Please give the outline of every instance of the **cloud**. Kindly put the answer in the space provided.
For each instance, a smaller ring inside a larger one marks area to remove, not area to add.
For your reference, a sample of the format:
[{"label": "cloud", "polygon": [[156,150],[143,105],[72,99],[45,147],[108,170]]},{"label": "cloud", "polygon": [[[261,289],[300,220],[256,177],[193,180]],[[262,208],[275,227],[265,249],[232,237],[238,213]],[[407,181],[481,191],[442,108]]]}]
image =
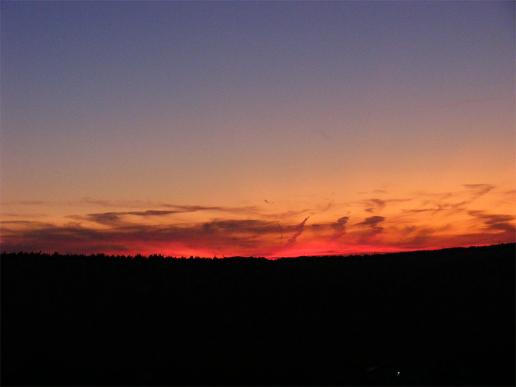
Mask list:
[{"label": "cloud", "polygon": [[465,184],[463,185],[467,190],[471,191],[472,198],[469,200],[472,201],[486,194],[495,188],[495,186],[490,184]]},{"label": "cloud", "polygon": [[182,205],[163,203],[160,207],[168,208],[177,213],[186,213],[202,211],[214,211],[232,213],[241,213],[248,214],[257,212],[258,208],[255,206],[231,207],[221,206],[214,206],[192,205]]},{"label": "cloud", "polygon": [[332,226],[335,231],[332,237],[333,240],[336,240],[340,238],[344,234],[346,230],[346,226],[349,220],[349,216],[343,216],[338,219]]},{"label": "cloud", "polygon": [[184,213],[202,211],[214,211],[234,213],[250,213],[255,212],[259,209],[254,206],[231,207],[227,206],[184,205],[164,202],[152,201],[130,200],[107,200],[88,198],[83,198],[77,201],[43,201],[37,200],[11,201],[1,202],[1,205],[44,206],[90,206],[112,208],[146,208],[153,207],[157,209],[169,209],[178,213]]},{"label": "cloud", "polygon": [[466,211],[469,205],[479,198],[485,195],[494,189],[495,185],[479,183],[480,184],[463,184],[465,191],[448,192],[440,193],[418,193],[417,196],[422,197],[431,197],[432,199],[423,201],[422,206],[423,207],[403,210],[406,213],[411,213],[415,214],[428,212],[434,214],[441,212],[458,213]]},{"label": "cloud", "polygon": [[122,219],[123,213],[109,212],[104,213],[99,213],[89,214],[85,217],[76,216],[71,218],[79,219],[84,218],[83,219],[92,221],[103,225],[112,226],[119,226],[125,223]]},{"label": "cloud", "polygon": [[[282,207],[283,212],[274,212],[271,204],[263,203],[263,207],[246,206],[234,207],[225,206],[183,205],[162,202],[150,207],[139,207],[145,202],[132,202],[136,208],[119,208],[109,211],[67,216],[63,219],[74,221],[63,224],[37,222],[38,218],[8,218],[1,222],[1,250],[6,251],[55,251],[77,253],[159,253],[171,255],[231,255],[272,256],[326,252],[353,252],[376,246],[382,251],[396,249],[433,248],[516,241],[515,218],[504,210],[497,214],[467,207],[476,199],[491,192],[495,186],[488,184],[464,184],[462,190],[434,194],[430,193],[407,199],[375,197],[366,200],[347,202],[325,202],[311,208],[289,210]],[[332,214],[335,206],[345,214],[349,214],[345,207],[358,204],[372,209],[373,213],[360,219],[344,216],[322,221]],[[384,226],[387,218],[375,212],[384,210],[391,203],[418,199],[419,207],[405,209],[395,213],[396,208],[390,209],[388,226]],[[203,211],[204,221],[186,221],[187,217],[177,217],[173,215]],[[440,212],[446,216],[439,227],[433,227],[436,223],[430,215]],[[105,201],[86,205],[114,205],[118,203]],[[314,219],[323,211],[328,212],[314,223]],[[454,213],[453,223],[446,217]],[[505,189],[499,195],[508,195]]]},{"label": "cloud", "polygon": [[382,210],[386,205],[386,201],[381,199],[375,198],[374,198],[364,201],[364,203],[366,207],[368,207],[364,210],[368,212],[373,212]]},{"label": "cloud", "polygon": [[110,225],[115,224],[121,224],[126,222],[122,220],[123,217],[128,215],[142,217],[157,217],[169,215],[178,213],[177,211],[167,210],[145,210],[143,211],[136,211],[114,212],[95,213],[86,215],[83,219],[91,220],[98,223]]},{"label": "cloud", "polygon": [[365,207],[365,211],[371,213],[378,212],[384,209],[389,203],[404,202],[411,200],[412,199],[399,198],[387,199],[372,198],[364,200],[360,203]]},{"label": "cloud", "polygon": [[389,192],[385,189],[375,189],[371,191],[358,191],[357,193],[361,195],[370,194],[370,193],[375,194],[379,194],[381,195],[386,194]]},{"label": "cloud", "polygon": [[465,210],[465,205],[469,203],[466,201],[460,201],[462,202],[450,203],[434,203],[433,207],[410,209],[404,210],[404,212],[413,213],[421,213],[430,212],[434,214],[444,211],[455,212],[460,212]]},{"label": "cloud", "polygon": [[154,218],[177,214],[182,214],[200,211],[218,211],[234,213],[242,213],[246,214],[257,210],[255,207],[228,207],[210,206],[188,205],[183,205],[163,204],[162,207],[170,208],[166,210],[160,209],[152,209],[137,211],[113,211],[98,213],[91,213],[84,216],[82,215],[72,215],[67,217],[75,220],[92,221],[99,224],[110,226],[119,226],[133,224],[126,219],[127,216],[146,217],[150,217]]},{"label": "cloud", "polygon": [[20,226],[2,233],[2,251],[46,251],[51,252],[57,250],[70,253],[95,253],[140,252],[144,253],[163,252],[173,255],[180,255],[186,251],[194,252],[207,256],[218,254],[265,255],[281,247],[279,237],[284,232],[295,232],[288,242],[292,244],[302,232],[307,218],[299,225],[282,225],[275,221],[266,221],[257,219],[239,220],[226,219],[186,225],[152,225],[122,222],[117,213],[96,214],[96,221],[110,226],[107,230],[83,226],[77,222],[64,225],[56,225],[25,221],[12,221],[5,224]]},{"label": "cloud", "polygon": [[291,218],[306,214],[306,213],[313,212],[309,209],[304,209],[300,210],[290,210],[283,212],[268,214],[264,214],[260,215],[264,218],[273,219],[281,219],[283,220],[287,218]]},{"label": "cloud", "polygon": [[369,235],[375,235],[380,233],[383,231],[383,227],[379,225],[385,221],[385,217],[381,216],[372,216],[364,219],[363,221],[356,224],[354,225],[357,226],[362,227],[366,227],[370,229]]},{"label": "cloud", "polygon": [[502,243],[512,243],[516,242],[516,226],[512,223],[516,219],[514,216],[506,214],[493,214],[476,210],[467,212],[471,216],[478,221],[470,225],[471,232],[461,233],[455,233],[452,225],[445,225],[438,228],[433,228],[425,226],[421,227],[411,227],[411,230],[407,229],[403,229],[401,233],[404,237],[395,243],[400,246],[412,248],[439,248],[459,246],[466,246]]},{"label": "cloud", "polygon": [[202,229],[207,232],[214,233],[246,234],[257,234],[262,235],[281,231],[281,226],[276,222],[272,222],[250,219],[252,220],[216,220],[202,224]]},{"label": "cloud", "polygon": [[[78,204],[85,205],[90,205],[92,206],[113,208],[120,207],[140,207],[149,205],[148,203],[136,200],[130,201],[125,201],[121,200],[117,201],[97,199],[87,197],[80,200]],[[74,203],[69,203],[72,204]]]},{"label": "cloud", "polygon": [[125,214],[130,215],[146,217],[150,217],[163,216],[177,213],[177,211],[159,210],[147,210],[143,211],[134,211],[128,212]]},{"label": "cloud", "polygon": [[305,224],[309,218],[310,217],[306,217],[303,221],[294,228],[294,233],[291,237],[287,242],[285,246],[286,247],[290,247],[296,243],[298,237],[303,233]]},{"label": "cloud", "polygon": [[516,226],[510,222],[515,220],[515,217],[511,215],[501,214],[489,214],[482,211],[469,211],[470,215],[482,221],[483,221],[485,228],[490,231],[494,231],[506,233],[516,234]]},{"label": "cloud", "polygon": [[43,223],[31,220],[0,220],[0,226],[1,224],[4,232],[6,230],[5,226],[14,225],[23,225],[30,226],[39,225],[43,225],[46,223]]}]

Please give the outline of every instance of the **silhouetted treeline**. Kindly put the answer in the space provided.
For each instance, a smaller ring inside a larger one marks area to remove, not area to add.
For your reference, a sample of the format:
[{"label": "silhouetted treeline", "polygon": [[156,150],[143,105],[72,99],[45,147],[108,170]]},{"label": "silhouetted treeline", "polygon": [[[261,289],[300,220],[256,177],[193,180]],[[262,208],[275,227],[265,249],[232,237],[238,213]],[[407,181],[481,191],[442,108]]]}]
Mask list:
[{"label": "silhouetted treeline", "polygon": [[2,385],[359,385],[382,384],[429,385],[514,385],[515,367],[515,244],[498,246],[369,256],[302,258],[271,261],[263,259],[165,259],[159,256],[132,258],[128,257],[28,254],[1,254],[1,366]]}]

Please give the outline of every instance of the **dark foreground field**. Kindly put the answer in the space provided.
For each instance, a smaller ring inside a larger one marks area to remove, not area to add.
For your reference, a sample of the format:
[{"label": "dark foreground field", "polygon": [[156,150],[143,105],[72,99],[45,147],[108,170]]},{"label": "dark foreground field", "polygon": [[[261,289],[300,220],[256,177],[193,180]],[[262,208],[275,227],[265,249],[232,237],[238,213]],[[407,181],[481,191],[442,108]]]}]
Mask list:
[{"label": "dark foreground field", "polygon": [[357,257],[311,258],[270,261],[259,259],[192,260],[136,259],[28,254],[5,254],[1,256],[2,385],[360,385],[381,384],[430,385],[513,385],[515,374],[515,244],[490,247]]}]

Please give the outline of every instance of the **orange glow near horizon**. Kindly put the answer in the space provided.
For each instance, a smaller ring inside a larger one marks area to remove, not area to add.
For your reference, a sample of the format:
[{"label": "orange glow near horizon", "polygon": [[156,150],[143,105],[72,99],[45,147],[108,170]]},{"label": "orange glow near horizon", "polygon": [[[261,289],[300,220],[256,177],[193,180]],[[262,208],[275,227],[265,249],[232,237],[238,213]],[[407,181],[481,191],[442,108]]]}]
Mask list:
[{"label": "orange glow near horizon", "polygon": [[[3,214],[1,243],[3,251],[36,251],[70,253],[104,253],[109,254],[219,257],[250,256],[273,258],[313,255],[343,255],[380,253],[516,242],[516,218],[513,205],[516,191],[507,187],[481,183],[466,184],[449,191],[393,194],[384,189],[356,194],[354,200],[342,201],[333,200],[308,206],[308,202],[289,207],[265,199],[256,205],[234,206],[198,205],[178,205],[169,203],[133,202],[111,202],[89,199],[65,204],[53,203],[16,202],[4,204],[12,210]],[[57,207],[63,214],[50,217],[42,214]]]}]

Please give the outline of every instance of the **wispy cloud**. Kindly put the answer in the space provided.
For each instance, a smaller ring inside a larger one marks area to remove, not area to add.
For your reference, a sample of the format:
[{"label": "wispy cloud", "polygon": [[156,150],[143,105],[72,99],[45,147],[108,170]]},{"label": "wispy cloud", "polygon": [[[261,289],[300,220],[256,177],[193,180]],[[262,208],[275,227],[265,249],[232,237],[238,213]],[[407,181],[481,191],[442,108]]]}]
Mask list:
[{"label": "wispy cloud", "polygon": [[69,206],[74,207],[86,206],[110,208],[147,208],[152,207],[158,209],[168,209],[177,213],[184,213],[204,211],[213,211],[235,213],[248,213],[257,211],[258,207],[254,206],[249,206],[235,207],[225,206],[189,205],[177,204],[165,202],[153,201],[129,200],[106,200],[90,198],[84,198],[76,201],[41,201],[37,200],[7,201],[0,203],[4,206],[14,205],[21,206],[56,206],[65,207]]},{"label": "wispy cloud", "polygon": [[385,217],[381,216],[373,216],[365,218],[362,222],[357,223],[356,226],[367,226],[373,228],[378,228],[380,223],[382,223],[385,219]]},{"label": "wispy cloud", "polygon": [[[172,255],[232,255],[273,256],[323,252],[347,252],[377,246],[378,250],[429,248],[516,241],[515,216],[503,210],[497,213],[481,207],[471,208],[473,203],[480,205],[486,201],[474,201],[485,195],[494,195],[495,187],[488,184],[465,184],[461,190],[410,197],[410,201],[420,205],[406,210],[393,205],[386,216],[375,214],[359,218],[350,215],[350,209],[363,209],[367,204],[374,205],[377,211],[386,208],[390,202],[409,201],[404,199],[386,197],[338,203],[329,202],[309,208],[274,211],[278,204],[268,204],[263,208],[252,206],[230,207],[163,203],[159,206],[128,208],[122,208],[118,211],[102,211],[60,217],[61,224],[57,219],[12,217],[1,221],[1,250],[8,251],[26,250],[94,253],[98,252],[117,253],[137,252],[146,253],[160,252]],[[174,215],[205,211],[202,216],[180,217]],[[348,215],[331,218],[330,211]],[[507,195],[507,188],[495,194]],[[445,216],[432,217],[437,212]]]},{"label": "wispy cloud", "polygon": [[421,213],[427,213],[436,214],[441,212],[452,213],[467,212],[468,207],[478,199],[495,189],[495,185],[480,183],[475,184],[464,184],[462,185],[465,189],[461,191],[455,191],[436,193],[417,193],[415,197],[423,199],[421,206],[417,208],[405,209],[404,212],[416,214]]},{"label": "wispy cloud", "polygon": [[349,220],[349,216],[343,216],[338,219],[332,226],[335,232],[334,233],[332,237],[333,240],[336,240],[340,238],[345,234],[346,230],[346,226]]},{"label": "wispy cloud", "polygon": [[365,211],[368,212],[373,212],[382,210],[386,205],[386,201],[381,199],[376,198],[372,198],[365,201],[364,200],[365,207],[366,205]]},{"label": "wispy cloud", "polygon": [[471,195],[470,201],[472,201],[486,194],[495,188],[495,186],[490,184],[464,184],[463,186],[468,190],[470,191]]},{"label": "wispy cloud", "polygon": [[285,246],[286,248],[290,247],[296,243],[298,237],[302,234],[304,230],[305,224],[308,221],[309,217],[306,217],[303,221],[294,228],[294,233],[287,242]]},{"label": "wispy cloud", "polygon": [[397,203],[409,201],[412,199],[404,198],[397,198],[385,199],[375,198],[371,198],[369,199],[364,200],[360,203],[365,207],[365,211],[371,213],[379,212],[383,210],[389,203]]},{"label": "wispy cloud", "polygon": [[512,222],[515,220],[515,216],[504,214],[490,214],[483,211],[469,211],[469,214],[474,217],[481,220],[484,224],[485,228],[490,231],[499,231],[509,233],[516,233],[516,226],[510,222]]},{"label": "wispy cloud", "polygon": [[92,221],[100,224],[112,226],[119,226],[128,224],[132,224],[125,219],[127,216],[148,217],[153,217],[151,218],[161,217],[173,214],[182,213],[182,211],[170,210],[146,210],[142,211],[134,211],[112,212],[96,213],[88,214],[83,216],[74,215],[69,217],[73,219],[80,220]]}]

